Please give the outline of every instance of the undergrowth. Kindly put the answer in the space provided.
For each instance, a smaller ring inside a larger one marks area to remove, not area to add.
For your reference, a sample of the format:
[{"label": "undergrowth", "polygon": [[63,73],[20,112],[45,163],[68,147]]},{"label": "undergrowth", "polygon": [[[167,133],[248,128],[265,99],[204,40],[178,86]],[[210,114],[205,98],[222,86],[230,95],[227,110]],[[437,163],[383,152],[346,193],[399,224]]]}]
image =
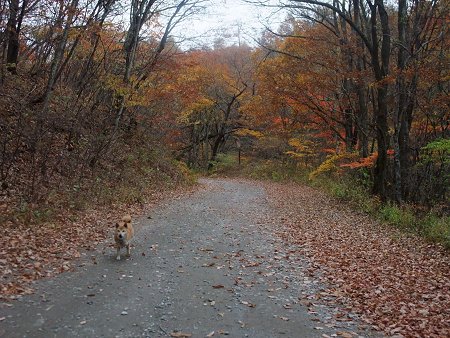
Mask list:
[{"label": "undergrowth", "polygon": [[220,154],[213,168],[208,174],[213,175],[230,175],[281,182],[293,182],[309,185],[320,189],[332,196],[347,203],[356,210],[364,212],[383,222],[394,226],[405,232],[417,234],[433,242],[440,243],[446,248],[450,250],[450,217],[446,215],[439,215],[432,211],[424,212],[412,205],[407,204],[400,206],[390,203],[382,203],[377,197],[370,194],[370,188],[369,175],[361,170],[356,177],[321,174],[313,179],[308,178],[314,168],[303,165],[299,166],[293,162],[277,160],[263,160],[244,157],[239,166],[236,154]]},{"label": "undergrowth", "polygon": [[181,185],[191,185],[195,183],[196,177],[184,162],[174,160],[168,155],[159,151],[138,151],[128,154],[120,168],[99,171],[91,177],[80,179],[67,180],[64,185],[55,187],[49,191],[46,199],[41,203],[30,203],[23,200],[18,201],[0,216],[1,223],[11,222],[17,224],[40,225],[52,222],[63,215],[72,220],[76,219],[78,213],[92,208],[113,207],[119,205],[143,204],[150,199],[152,195],[158,192],[169,190]]}]

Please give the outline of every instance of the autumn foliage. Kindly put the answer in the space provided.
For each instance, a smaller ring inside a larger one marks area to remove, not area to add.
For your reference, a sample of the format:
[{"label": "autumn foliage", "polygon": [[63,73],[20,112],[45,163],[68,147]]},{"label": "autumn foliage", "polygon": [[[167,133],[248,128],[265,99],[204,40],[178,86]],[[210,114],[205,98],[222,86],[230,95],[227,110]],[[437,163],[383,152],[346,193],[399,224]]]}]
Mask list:
[{"label": "autumn foliage", "polygon": [[[261,40],[261,56],[264,60],[258,70],[258,85],[265,97],[270,96],[270,100],[262,101],[260,97],[255,97],[255,102],[260,102],[260,109],[273,116],[273,110],[267,101],[278,103],[284,129],[294,133],[295,137],[314,142],[317,160],[323,161],[328,153],[358,153],[353,163],[341,163],[340,168],[358,169],[365,168],[369,170],[373,184],[373,191],[386,200],[419,202],[431,205],[445,197],[448,190],[448,179],[435,176],[430,180],[426,179],[431,173],[422,171],[426,156],[423,150],[435,140],[448,138],[448,113],[442,104],[446,101],[445,86],[447,69],[443,64],[445,58],[442,52],[449,45],[441,23],[447,13],[440,2],[418,3],[406,9],[406,2],[400,2],[398,11],[385,9],[383,2],[360,4],[356,7],[355,2],[336,2],[333,6],[317,1],[298,1],[305,4],[299,19],[291,17],[278,33],[268,34]],[[380,26],[372,28],[372,38],[358,29],[368,23],[369,17],[376,21],[380,19]],[[377,46],[373,40],[373,36],[380,36],[382,29],[391,30],[393,37]],[[394,39],[403,39],[410,52],[407,56],[395,46]],[[432,166],[432,173],[446,164],[438,160]],[[433,190],[439,191],[441,197],[432,201],[429,196]],[[425,97],[436,99],[435,105],[424,104]],[[418,49],[417,41],[427,41],[427,48]],[[424,28],[420,32],[409,26],[414,22]],[[437,66],[427,73],[430,60]],[[403,20],[408,23],[405,27],[396,20]],[[302,7],[296,1],[293,6]],[[432,12],[434,16],[426,16]]]},{"label": "autumn foliage", "polygon": [[[30,292],[24,283],[70,269],[68,261],[79,256],[78,247],[88,248],[105,238],[107,229],[97,230],[105,213],[107,222],[121,210],[119,205],[139,211],[148,196],[189,178],[190,169],[213,172],[226,156],[238,158],[237,171],[252,163],[274,163],[304,174],[305,180],[314,181],[323,177],[350,182],[351,191],[361,188],[389,214],[390,208],[411,204],[420,215],[430,210],[447,220],[434,238],[449,244],[448,209],[450,177],[449,68],[448,2],[444,0],[350,1],[287,0],[278,5],[289,13],[277,31],[266,30],[250,44],[217,43],[213,46],[205,40],[202,47],[188,48],[172,36],[175,26],[201,11],[204,0],[92,0],[0,0],[2,59],[0,74],[0,222],[8,232],[0,252],[2,291],[5,295]],[[300,209],[305,213],[289,221],[280,236],[302,246],[303,252],[328,270],[322,277],[335,286],[332,295],[347,303],[369,323],[389,334],[437,337],[448,330],[448,266],[446,252],[412,241],[380,240],[381,229],[345,211],[339,224],[334,224],[337,206],[315,191],[305,187],[308,197],[293,190],[282,191],[281,208],[294,214]],[[75,242],[71,239],[83,225],[86,231]],[[320,214],[320,219],[305,220],[305,215]],[[321,203],[318,207],[308,198],[311,194]],[[399,285],[405,288],[405,295],[398,295]],[[103,206],[102,217],[94,208]],[[83,220],[74,217],[85,211]]]}]

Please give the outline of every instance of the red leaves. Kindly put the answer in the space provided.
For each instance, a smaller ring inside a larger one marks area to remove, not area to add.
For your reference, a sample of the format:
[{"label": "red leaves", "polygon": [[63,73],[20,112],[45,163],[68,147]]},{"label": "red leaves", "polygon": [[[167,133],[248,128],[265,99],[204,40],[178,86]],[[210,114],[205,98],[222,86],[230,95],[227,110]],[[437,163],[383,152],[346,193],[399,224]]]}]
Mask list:
[{"label": "red leaves", "polygon": [[[378,152],[373,152],[370,156],[363,158],[361,158],[356,161],[349,163],[340,164],[340,167],[346,167],[351,169],[355,169],[365,167],[372,167],[374,166],[378,156]],[[393,156],[394,154],[394,150],[390,149],[386,152],[388,156]]]},{"label": "red leaves", "polygon": [[[346,308],[361,315],[363,320],[389,335],[407,336],[438,337],[450,336],[450,261],[449,254],[438,247],[426,244],[422,239],[403,234],[393,228],[382,226],[371,220],[366,216],[358,214],[309,187],[267,184],[267,191],[272,196],[275,207],[283,213],[285,219],[278,230],[279,235],[287,241],[301,246],[301,253],[309,258],[320,267],[321,278],[330,289],[315,295],[323,301],[337,302],[344,304]],[[338,313],[335,320],[346,320],[347,316],[342,313]]]},{"label": "red leaves", "polygon": [[378,155],[377,151],[369,156],[364,158],[361,158],[354,162],[341,164],[340,167],[347,167],[351,169],[353,169],[365,167],[372,167],[374,166],[378,156]]}]

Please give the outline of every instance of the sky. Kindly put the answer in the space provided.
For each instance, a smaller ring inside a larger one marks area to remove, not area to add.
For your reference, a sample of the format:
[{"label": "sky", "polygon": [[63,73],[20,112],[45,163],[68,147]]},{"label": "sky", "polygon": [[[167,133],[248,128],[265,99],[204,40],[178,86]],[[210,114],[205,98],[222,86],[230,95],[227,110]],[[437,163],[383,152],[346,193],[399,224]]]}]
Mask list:
[{"label": "sky", "polygon": [[[276,30],[285,17],[285,13],[278,12],[272,8],[266,8],[247,3],[241,0],[210,0],[204,13],[183,23],[175,30],[174,35],[181,39],[181,45],[192,47],[197,47],[203,45],[213,45],[215,40],[220,36],[224,36],[227,44],[239,43],[245,42],[251,45],[255,45],[253,38],[258,39],[264,29],[264,25],[269,25],[272,29]],[[183,36],[190,39],[184,41]]]}]

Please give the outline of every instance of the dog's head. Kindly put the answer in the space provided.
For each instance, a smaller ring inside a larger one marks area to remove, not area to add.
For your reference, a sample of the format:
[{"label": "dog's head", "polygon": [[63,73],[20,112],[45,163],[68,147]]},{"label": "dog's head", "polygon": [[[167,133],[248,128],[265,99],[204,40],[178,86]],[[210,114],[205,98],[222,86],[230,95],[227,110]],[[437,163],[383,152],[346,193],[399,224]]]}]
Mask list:
[{"label": "dog's head", "polygon": [[126,222],[121,221],[121,222],[116,223],[115,228],[116,226],[115,232],[116,238],[117,238],[122,241],[126,240],[127,239],[127,235],[128,223]]}]

